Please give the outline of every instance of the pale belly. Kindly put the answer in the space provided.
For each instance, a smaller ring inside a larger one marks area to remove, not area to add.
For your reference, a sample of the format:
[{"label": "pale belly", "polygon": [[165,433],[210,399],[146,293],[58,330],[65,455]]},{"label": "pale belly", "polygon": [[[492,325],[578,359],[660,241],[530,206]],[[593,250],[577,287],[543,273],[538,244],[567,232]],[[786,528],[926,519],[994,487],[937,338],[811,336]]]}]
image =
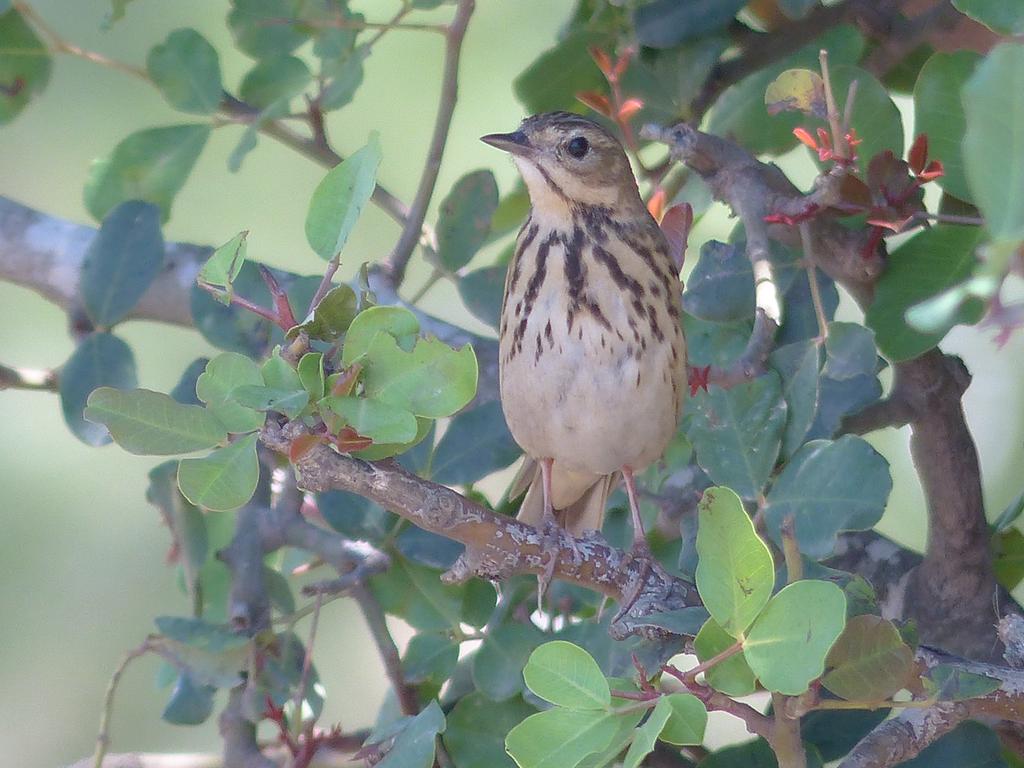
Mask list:
[{"label": "pale belly", "polygon": [[[523,449],[534,458],[550,458],[567,470],[607,475],[626,466],[639,471],[660,457],[676,431],[685,366],[682,333],[673,328],[660,343],[649,337],[638,360],[636,339],[625,325],[626,307],[606,306],[606,314],[611,320],[611,330],[587,314],[575,318],[572,330],[567,330],[566,313],[555,292],[540,296],[526,326],[521,350],[511,356],[512,339],[503,337],[501,347],[500,386],[503,406],[510,431]],[[549,321],[552,333],[546,333]]]}]

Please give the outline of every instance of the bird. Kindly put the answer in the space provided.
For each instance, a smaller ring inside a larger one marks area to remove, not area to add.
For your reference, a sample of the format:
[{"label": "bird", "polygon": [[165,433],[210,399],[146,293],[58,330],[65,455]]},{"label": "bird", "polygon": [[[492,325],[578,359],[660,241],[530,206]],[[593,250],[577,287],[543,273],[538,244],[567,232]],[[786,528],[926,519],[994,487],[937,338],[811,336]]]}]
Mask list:
[{"label": "bird", "polygon": [[[480,140],[510,154],[527,187],[530,211],[518,235],[507,272],[499,326],[499,386],[502,408],[511,434],[527,457],[509,496],[529,485],[517,518],[552,535],[560,528],[576,536],[602,528],[608,495],[621,476],[629,501],[633,530],[631,554],[652,560],[641,520],[635,476],[661,457],[678,428],[686,379],[686,345],[681,322],[681,283],[664,235],[642,199],[626,153],[618,140],[598,123],[572,112],[550,112],[527,117],[514,132],[485,135]],[[545,569],[550,582],[557,553],[552,552]]]}]

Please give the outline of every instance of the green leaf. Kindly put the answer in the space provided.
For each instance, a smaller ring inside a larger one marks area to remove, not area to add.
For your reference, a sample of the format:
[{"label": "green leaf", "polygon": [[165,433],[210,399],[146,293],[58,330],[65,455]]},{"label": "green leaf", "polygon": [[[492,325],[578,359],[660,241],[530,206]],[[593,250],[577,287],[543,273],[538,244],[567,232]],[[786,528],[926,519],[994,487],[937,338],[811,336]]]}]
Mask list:
[{"label": "green leaf", "polygon": [[473,657],[472,668],[473,683],[482,694],[494,701],[503,701],[523,691],[523,672],[531,654],[546,638],[533,624],[508,623],[488,632],[480,648]]},{"label": "green leaf", "polygon": [[769,601],[774,583],[774,565],[768,548],[758,536],[738,496],[727,487],[705,489],[699,505],[699,524],[697,538],[698,562],[696,577],[698,591],[707,609],[719,625],[731,636],[738,637],[747,629]]},{"label": "green leaf", "polygon": [[1013,36],[1024,35],[1024,8],[1018,4],[1004,0],[953,0],[953,5],[961,12],[1002,35]]},{"label": "green leaf", "polygon": [[678,745],[697,745],[702,743],[707,722],[707,712],[701,702],[693,695],[686,693],[675,693],[665,697],[672,709],[671,715],[660,736],[662,740],[668,743]]},{"label": "green leaf", "polygon": [[186,591],[192,599],[194,608],[201,608],[202,596],[199,590],[200,572],[210,552],[208,531],[203,513],[182,496],[177,485],[177,461],[171,460],[157,465],[148,473],[149,483],[146,493],[147,501],[157,507],[163,520],[171,532],[174,545],[182,571]]},{"label": "green leaf", "polygon": [[659,735],[673,713],[673,709],[667,697],[663,696],[658,701],[648,718],[640,727],[636,729],[635,735],[623,761],[623,768],[639,768],[645,757],[653,750]]},{"label": "green leaf", "polygon": [[686,636],[694,636],[709,617],[708,611],[702,606],[691,606],[647,615],[642,618],[642,624],[665,628],[674,634]]},{"label": "green leaf", "polygon": [[438,418],[454,414],[468,403],[475,395],[477,380],[477,361],[472,347],[468,344],[456,351],[437,339],[424,339],[417,342],[411,353],[402,350],[393,336],[380,332],[373,339],[364,362],[363,381],[366,395],[398,407],[408,409],[418,416]]},{"label": "green leaf", "polygon": [[266,58],[288,54],[308,39],[308,27],[297,23],[298,10],[301,4],[290,0],[231,0],[231,9],[227,18],[228,25],[239,49],[253,58]]},{"label": "green leaf", "polygon": [[491,219],[498,205],[498,188],[492,172],[488,170],[478,170],[465,175],[457,181],[448,195],[440,204],[437,229],[438,253],[441,264],[449,271],[454,272],[465,266],[485,242],[489,233]]},{"label": "green leaf", "polygon": [[580,711],[557,707],[530,716],[510,731],[505,740],[507,752],[516,762],[520,768],[574,768],[590,755],[604,750],[612,741],[617,732],[618,718],[602,710]]},{"label": "green leaf", "polygon": [[371,588],[386,612],[402,618],[420,632],[437,632],[448,631],[460,625],[464,586],[441,583],[438,570],[426,568],[399,556],[394,558],[392,567],[371,579]]},{"label": "green leaf", "polygon": [[499,324],[507,267],[504,263],[475,270],[464,275],[458,281],[458,290],[464,304],[472,315],[497,331]]},{"label": "green leaf", "polygon": [[940,664],[930,670],[928,676],[929,687],[933,696],[940,701],[961,701],[984,696],[1000,688],[1002,681],[986,675],[969,672],[953,664]]},{"label": "green leaf", "polygon": [[842,590],[833,583],[815,580],[802,580],[788,585],[772,598],[751,627],[743,643],[746,660],[766,689],[789,695],[798,695],[806,690],[810,682],[823,673],[827,653],[843,630],[846,617],[846,601]]},{"label": "green leaf", "polygon": [[375,443],[407,443],[417,435],[417,421],[413,414],[408,411],[374,398],[352,397],[336,397],[330,396],[320,402],[340,416],[361,435],[371,438]]},{"label": "green leaf", "polygon": [[[327,111],[337,110],[351,102],[363,80],[364,75],[363,62],[370,53],[370,49],[363,44],[357,48],[337,58],[324,61],[322,72],[328,79],[323,91],[321,102],[323,109]],[[362,14],[355,14],[358,18],[362,19]]]},{"label": "green leaf", "polygon": [[63,416],[68,427],[77,438],[88,445],[97,446],[104,445],[112,441],[107,429],[102,423],[85,418],[83,413],[91,393],[98,388],[133,389],[136,385],[136,370],[134,357],[131,348],[122,340],[108,333],[93,333],[88,336],[76,347],[75,351],[62,367],[59,376],[59,391]]},{"label": "green leaf", "polygon": [[[756,678],[746,661],[742,651],[710,667],[704,674],[705,680],[712,688],[732,696],[744,696],[754,693],[756,689]],[[736,642],[712,617],[704,625],[694,639],[694,648],[699,661],[705,662],[726,650]]]},{"label": "green leaf", "polygon": [[845,629],[828,654],[826,663],[830,670],[822,680],[823,686],[837,696],[851,701],[874,702],[888,699],[907,685],[914,671],[913,651],[903,640],[893,623],[878,616],[864,614],[850,618]]},{"label": "green leaf", "polygon": [[814,420],[818,407],[820,354],[818,344],[811,338],[776,348],[769,356],[769,363],[779,374],[782,380],[782,393],[787,405],[787,420],[782,441],[782,457],[789,457],[801,446]]},{"label": "green leaf", "polygon": [[162,650],[162,656],[190,674],[196,683],[218,687],[232,687],[241,681],[240,671],[245,668],[249,649],[250,638],[233,633],[224,625],[213,624],[196,618],[159,616],[154,620],[161,637],[151,638],[150,642]]},{"label": "green leaf", "polygon": [[967,179],[974,202],[984,215],[986,228],[995,240],[1018,241],[1024,238],[1024,118],[1024,45],[1017,43],[1004,43],[995,47],[979,64],[963,88],[962,95],[967,124],[962,146]]},{"label": "green leaf", "polygon": [[633,12],[633,20],[637,38],[642,45],[654,48],[671,48],[684,41],[708,35],[725,27],[745,4],[747,0],[692,0],[686,3],[680,3],[675,0],[654,0]]},{"label": "green leaf", "polygon": [[620,715],[616,719],[611,739],[605,748],[586,757],[578,764],[576,768],[607,768],[620,758],[627,747],[632,741],[636,728],[643,716],[643,711],[639,711]]},{"label": "green leaf", "polygon": [[177,725],[197,725],[206,722],[213,710],[215,687],[193,683],[191,674],[185,670],[178,673],[172,694],[161,715],[162,719],[169,723]]},{"label": "green leaf", "polygon": [[912,359],[937,345],[956,322],[974,323],[979,320],[984,310],[981,302],[976,300],[961,309],[959,299],[953,311],[936,323],[937,329],[928,333],[917,330],[908,323],[906,316],[910,308],[969,277],[978,261],[974,254],[982,233],[978,228],[949,226],[940,224],[915,235],[891,255],[886,269],[876,283],[874,300],[866,313],[865,322],[874,331],[879,350],[889,359],[897,362]]},{"label": "green leaf", "polygon": [[247,242],[248,230],[239,233],[230,240],[217,248],[200,270],[198,280],[226,290],[230,296],[233,291],[233,284],[239,275],[246,261],[247,253]]},{"label": "green leaf", "polygon": [[402,669],[406,682],[413,684],[432,683],[440,687],[450,678],[458,661],[459,653],[459,644],[446,635],[438,634],[417,634],[411,638],[402,659]]},{"label": "green leaf", "polygon": [[989,727],[975,721],[966,721],[925,748],[914,758],[900,764],[900,768],[950,768],[954,765],[958,768],[1007,768],[1007,764],[1002,755],[1003,749],[1000,739]]},{"label": "green leaf", "polygon": [[460,698],[447,718],[447,729],[443,737],[444,745],[456,766],[486,766],[490,768],[513,768],[514,764],[505,751],[505,736],[518,724],[536,711],[519,697],[496,703],[489,700],[479,692],[472,692]]},{"label": "green leaf", "polygon": [[588,48],[608,42],[605,36],[578,31],[574,31],[534,60],[513,82],[513,89],[517,98],[526,108],[527,112],[533,114],[581,107],[574,96],[581,91],[601,89],[605,86],[603,77],[590,56]]},{"label": "green leaf", "polygon": [[781,526],[786,517],[793,515],[797,542],[802,553],[819,560],[833,553],[838,532],[848,530],[865,530],[874,526],[882,517],[892,486],[888,462],[868,443],[858,436],[846,435],[835,441],[815,440],[804,445],[790,460],[771,488],[763,512],[769,530],[775,542],[781,542]]},{"label": "green leaf", "polygon": [[164,263],[164,243],[160,229],[160,211],[153,205],[139,201],[128,201],[119,205],[108,214],[90,245],[83,262],[79,290],[86,312],[97,326],[110,327],[126,317],[159,273]]},{"label": "green leaf", "polygon": [[700,393],[690,401],[690,409],[684,418],[684,429],[696,453],[697,462],[715,483],[730,487],[745,498],[754,498],[760,493],[773,468],[781,446],[781,439],[786,420],[786,407],[779,378],[773,371],[759,377],[727,389],[716,387]]},{"label": "green leaf", "polygon": [[297,390],[272,388],[259,385],[240,385],[231,390],[228,396],[229,400],[245,408],[263,412],[274,411],[293,419],[299,415],[309,402],[309,394],[303,389]]},{"label": "green leaf", "polygon": [[972,199],[966,178],[961,144],[966,126],[966,119],[960,93],[982,57],[972,51],[957,51],[950,53],[934,53],[920,70],[914,89],[914,125],[916,133],[928,135],[929,156],[942,161],[944,174],[936,181],[941,188],[958,199],[971,203]]},{"label": "green leaf", "polygon": [[991,542],[991,547],[993,566],[998,583],[1008,590],[1013,590],[1024,577],[1024,534],[1014,526],[993,535]]},{"label": "green leaf", "polygon": [[830,763],[846,756],[861,739],[887,717],[890,710],[883,708],[870,711],[858,710],[821,710],[810,712],[801,719],[801,734],[805,743],[813,745],[819,750],[824,761]]},{"label": "green leaf", "polygon": [[552,641],[542,645],[532,652],[523,671],[524,680],[532,692],[541,698],[555,705],[572,709],[601,709],[609,706],[611,701],[608,684],[596,661],[583,649],[572,643],[564,641]]},{"label": "green leaf", "polygon": [[343,491],[327,491],[316,494],[318,510],[330,526],[337,531],[352,539],[361,539],[377,545],[388,533],[395,521],[395,516],[361,496]]},{"label": "green leaf", "polygon": [[448,485],[471,484],[511,464],[521,455],[521,451],[511,436],[505,421],[501,405],[498,401],[492,401],[463,412],[455,416],[436,447],[431,465],[431,477],[436,482]]},{"label": "green leaf", "polygon": [[108,29],[117,21],[123,18],[125,14],[127,5],[134,0],[111,0],[111,9],[106,16],[102,25],[103,30]]},{"label": "green leaf", "polygon": [[433,428],[433,419],[417,417],[417,432],[413,439],[404,443],[376,443],[365,449],[353,452],[352,456],[368,461],[376,461],[404,453],[415,447],[431,433]]},{"label": "green leaf", "polygon": [[270,388],[290,390],[304,388],[300,378],[295,368],[281,357],[280,348],[276,348],[268,359],[261,365],[261,373],[264,383]]},{"label": "green leaf", "polygon": [[284,55],[260,60],[245,74],[239,89],[240,98],[247,103],[260,109],[264,109],[281,99],[290,99],[305,89],[312,79],[311,72],[303,60],[294,56]]},{"label": "green leaf", "polygon": [[32,97],[41,93],[48,83],[52,66],[52,60],[45,45],[17,10],[10,8],[0,12],[0,81],[6,88],[0,95],[0,125],[10,122],[25,108]]},{"label": "green leaf", "polygon": [[219,107],[223,89],[217,52],[209,42],[193,28],[183,28],[171,32],[165,42],[151,49],[147,58],[147,71],[154,84],[171,106],[181,111],[202,114],[213,114]]},{"label": "green leaf", "polygon": [[341,252],[363,208],[370,198],[375,187],[376,175],[381,159],[381,154],[378,135],[372,132],[368,143],[334,168],[329,171],[317,187],[311,199],[305,225],[306,238],[313,250],[325,260],[329,260]]},{"label": "green leaf", "polygon": [[231,396],[234,388],[246,385],[263,386],[264,382],[258,366],[252,359],[244,355],[232,352],[224,352],[209,361],[204,372],[198,379],[196,386],[197,395],[226,427],[230,433],[244,433],[261,428],[266,420],[264,415],[235,401]]},{"label": "green leaf", "polygon": [[877,357],[874,336],[871,330],[857,323],[832,321],[828,325],[828,334],[825,342],[826,358],[822,375],[838,381],[853,378],[874,367]]},{"label": "green leaf", "polygon": [[224,511],[238,508],[249,501],[255,491],[259,477],[259,464],[256,452],[257,434],[249,434],[223,448],[219,448],[204,458],[182,459],[179,465],[178,482],[183,495],[194,504],[215,511]]},{"label": "green leaf", "polygon": [[384,758],[377,764],[378,768],[429,768],[434,764],[436,740],[437,736],[445,731],[446,726],[445,717],[436,701],[431,701],[427,707],[412,719],[398,735],[393,745]]},{"label": "green leaf", "polygon": [[335,341],[347,330],[358,312],[358,300],[352,288],[345,283],[329,290],[302,324],[291,330],[288,335],[291,339],[300,330],[306,332],[311,338],[326,341]]},{"label": "green leaf", "polygon": [[87,209],[94,218],[101,220],[119,203],[134,199],[150,202],[161,208],[163,222],[169,218],[174,197],[180,191],[207,141],[211,130],[210,126],[193,124],[148,129],[133,133],[119,143],[109,156],[94,161],[85,185],[84,200]]},{"label": "green leaf", "polygon": [[310,395],[310,400],[314,402],[319,401],[325,394],[325,379],[323,354],[319,352],[308,352],[300,359],[297,372],[302,385]]},{"label": "green leaf", "polygon": [[86,420],[107,426],[115,442],[130,453],[153,455],[171,455],[190,452],[214,446],[227,439],[227,432],[219,420],[208,410],[199,406],[181,405],[165,394],[143,389],[123,391],[107,387],[100,387],[89,396],[85,413]]},{"label": "green leaf", "polygon": [[202,405],[195,392],[196,381],[205,369],[209,358],[201,357],[192,361],[182,374],[177,383],[169,394],[176,402],[186,405]]},{"label": "green leaf", "polygon": [[395,338],[403,350],[410,351],[415,343],[420,327],[418,319],[411,311],[403,307],[381,306],[373,306],[359,313],[352,323],[346,335],[341,361],[344,366],[348,366],[367,352],[378,333],[385,333]]}]

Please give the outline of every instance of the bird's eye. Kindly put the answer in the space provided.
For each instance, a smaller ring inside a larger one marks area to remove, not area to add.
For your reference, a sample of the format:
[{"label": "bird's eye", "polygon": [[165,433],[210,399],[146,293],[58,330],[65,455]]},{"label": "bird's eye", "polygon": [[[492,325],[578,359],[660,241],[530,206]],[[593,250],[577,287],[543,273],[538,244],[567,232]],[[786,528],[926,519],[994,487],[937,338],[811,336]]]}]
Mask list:
[{"label": "bird's eye", "polygon": [[582,159],[587,153],[590,148],[590,144],[586,138],[582,136],[576,136],[569,141],[566,146],[567,152],[573,157],[577,159]]}]

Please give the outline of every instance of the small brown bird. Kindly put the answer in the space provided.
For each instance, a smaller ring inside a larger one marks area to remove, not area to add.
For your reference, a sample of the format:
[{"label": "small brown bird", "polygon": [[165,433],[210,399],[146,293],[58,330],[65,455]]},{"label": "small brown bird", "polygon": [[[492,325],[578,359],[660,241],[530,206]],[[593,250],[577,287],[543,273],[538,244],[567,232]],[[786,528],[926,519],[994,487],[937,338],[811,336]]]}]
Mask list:
[{"label": "small brown bird", "polygon": [[624,479],[632,512],[635,554],[648,554],[633,476],[660,457],[677,430],[686,378],[685,343],[680,323],[681,285],[664,236],[642,200],[621,143],[599,125],[575,114],[556,112],[529,117],[514,133],[484,135],[482,141],[510,153],[527,185],[531,203],[530,215],[520,232],[506,280],[500,327],[500,394],[508,426],[529,459],[519,478],[530,485],[518,519],[550,529],[557,522],[572,534],[602,527],[607,496],[619,472]]}]

